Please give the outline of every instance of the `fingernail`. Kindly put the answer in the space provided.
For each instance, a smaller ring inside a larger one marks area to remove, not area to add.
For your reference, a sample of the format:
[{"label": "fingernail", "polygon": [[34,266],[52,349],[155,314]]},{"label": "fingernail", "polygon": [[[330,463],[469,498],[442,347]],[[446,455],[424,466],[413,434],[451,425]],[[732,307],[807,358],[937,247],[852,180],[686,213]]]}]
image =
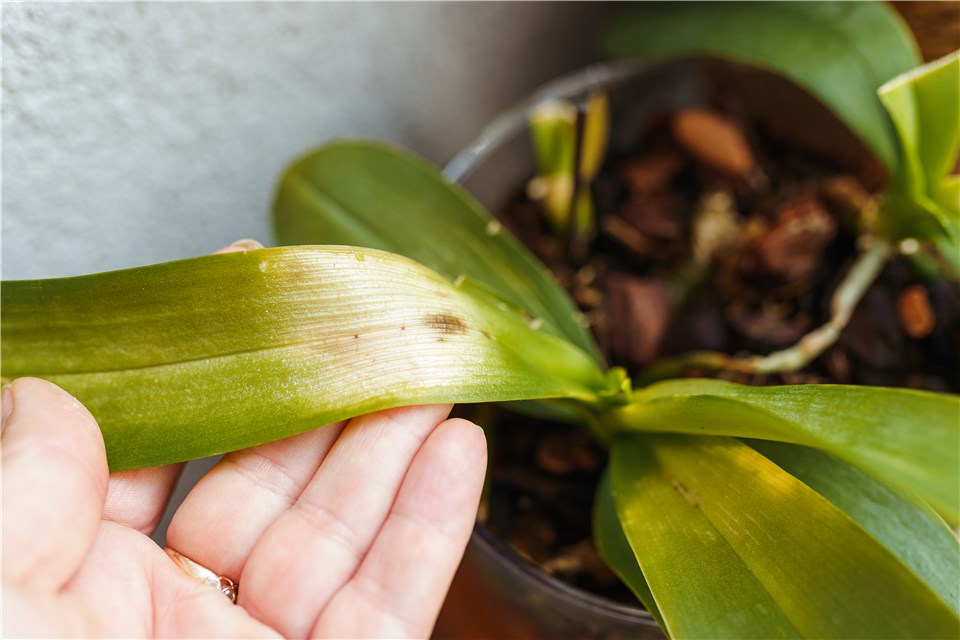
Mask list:
[{"label": "fingernail", "polygon": [[238,248],[244,250],[249,250],[262,249],[265,247],[260,242],[254,239],[241,239],[232,243],[229,247]]},{"label": "fingernail", "polygon": [[5,429],[9,419],[13,411],[13,394],[10,383],[5,383],[2,388],[2,393],[0,393],[0,404],[2,404],[2,409],[0,409],[0,435]]}]

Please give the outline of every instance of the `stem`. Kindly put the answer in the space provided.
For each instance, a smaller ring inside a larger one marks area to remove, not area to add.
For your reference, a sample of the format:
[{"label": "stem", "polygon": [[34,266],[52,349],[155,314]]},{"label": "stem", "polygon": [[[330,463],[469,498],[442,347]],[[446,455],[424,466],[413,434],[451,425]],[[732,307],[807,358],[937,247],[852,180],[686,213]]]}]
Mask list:
[{"label": "stem", "polygon": [[668,377],[674,377],[689,369],[714,371],[726,370],[749,374],[789,373],[802,369],[834,344],[849,321],[856,306],[881,272],[891,252],[890,243],[878,238],[869,248],[860,254],[833,295],[831,302],[831,317],[828,322],[807,334],[791,347],[765,356],[751,356],[739,358],[716,352],[694,352],[678,357],[665,359],[650,368],[640,376],[638,383],[645,384]]}]

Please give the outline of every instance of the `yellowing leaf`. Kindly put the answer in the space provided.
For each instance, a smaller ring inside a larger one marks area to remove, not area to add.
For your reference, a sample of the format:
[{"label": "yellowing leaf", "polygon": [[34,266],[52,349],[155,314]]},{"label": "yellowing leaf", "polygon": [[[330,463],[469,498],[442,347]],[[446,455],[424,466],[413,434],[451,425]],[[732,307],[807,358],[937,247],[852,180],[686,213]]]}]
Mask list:
[{"label": "yellowing leaf", "polygon": [[71,392],[92,411],[103,431],[112,470],[174,462],[241,448],[287,436],[366,412],[399,405],[572,397],[590,404],[608,383],[591,356],[561,339],[533,329],[519,313],[469,283],[459,287],[409,259],[373,250],[348,247],[295,247],[215,255],[142,268],[66,279],[2,283],[2,376],[9,378],[31,375],[47,378]]}]

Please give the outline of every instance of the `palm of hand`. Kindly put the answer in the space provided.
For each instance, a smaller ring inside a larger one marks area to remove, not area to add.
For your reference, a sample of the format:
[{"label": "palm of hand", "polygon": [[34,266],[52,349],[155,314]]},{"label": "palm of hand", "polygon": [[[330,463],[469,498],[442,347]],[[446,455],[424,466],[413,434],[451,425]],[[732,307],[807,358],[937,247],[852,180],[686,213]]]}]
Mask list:
[{"label": "palm of hand", "polygon": [[482,433],[467,422],[444,419],[450,407],[419,407],[383,412],[228,455],[200,481],[178,510],[167,533],[170,547],[240,584],[238,605],[182,572],[148,536],[157,524],[180,470],[179,465],[115,474],[108,479],[101,435],[92,418],[75,400],[48,382],[25,379],[16,381],[4,395],[3,470],[3,619],[5,634],[53,637],[192,637],[428,636],[471,529],[483,476],[485,450]]}]

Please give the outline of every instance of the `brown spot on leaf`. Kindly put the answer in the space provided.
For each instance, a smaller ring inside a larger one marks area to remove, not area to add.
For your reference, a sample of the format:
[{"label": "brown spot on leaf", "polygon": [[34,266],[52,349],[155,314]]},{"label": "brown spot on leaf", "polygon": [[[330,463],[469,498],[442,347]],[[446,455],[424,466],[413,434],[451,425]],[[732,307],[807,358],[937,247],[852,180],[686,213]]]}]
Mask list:
[{"label": "brown spot on leaf", "polygon": [[667,473],[667,477],[675,491],[694,508],[699,508],[700,504],[689,491],[686,486],[675,477]]},{"label": "brown spot on leaf", "polygon": [[424,325],[437,331],[441,334],[441,338],[447,335],[461,335],[466,332],[467,326],[463,320],[456,316],[451,314],[433,314],[423,317]]}]

